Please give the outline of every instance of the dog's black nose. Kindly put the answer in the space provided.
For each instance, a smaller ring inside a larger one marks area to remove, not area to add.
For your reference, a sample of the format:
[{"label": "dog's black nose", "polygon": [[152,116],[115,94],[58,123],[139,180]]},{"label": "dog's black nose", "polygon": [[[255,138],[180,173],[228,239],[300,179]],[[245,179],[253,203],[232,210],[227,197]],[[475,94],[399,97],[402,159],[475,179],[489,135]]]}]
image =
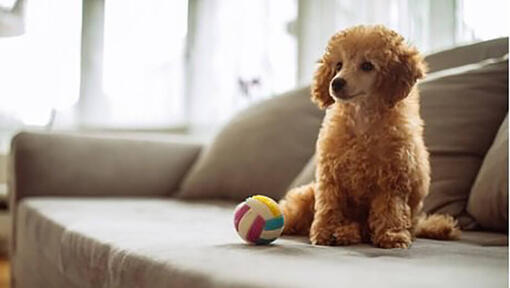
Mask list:
[{"label": "dog's black nose", "polygon": [[338,92],[339,91],[345,86],[346,82],[343,78],[335,78],[332,83],[332,88],[334,92]]}]

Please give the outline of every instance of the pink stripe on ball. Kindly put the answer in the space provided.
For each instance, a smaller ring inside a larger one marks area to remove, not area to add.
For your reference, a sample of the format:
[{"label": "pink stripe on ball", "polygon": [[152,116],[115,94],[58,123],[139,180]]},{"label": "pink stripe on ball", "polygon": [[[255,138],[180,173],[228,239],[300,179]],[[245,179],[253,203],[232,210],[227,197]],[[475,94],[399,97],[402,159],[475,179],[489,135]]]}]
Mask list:
[{"label": "pink stripe on ball", "polygon": [[257,216],[253,222],[251,227],[247,235],[247,241],[254,243],[257,241],[260,236],[265,225],[265,221],[261,216]]},{"label": "pink stripe on ball", "polygon": [[234,222],[236,231],[239,231],[239,224],[241,220],[244,215],[250,208],[249,206],[245,204],[245,205],[241,207],[241,208],[236,211],[234,218]]}]

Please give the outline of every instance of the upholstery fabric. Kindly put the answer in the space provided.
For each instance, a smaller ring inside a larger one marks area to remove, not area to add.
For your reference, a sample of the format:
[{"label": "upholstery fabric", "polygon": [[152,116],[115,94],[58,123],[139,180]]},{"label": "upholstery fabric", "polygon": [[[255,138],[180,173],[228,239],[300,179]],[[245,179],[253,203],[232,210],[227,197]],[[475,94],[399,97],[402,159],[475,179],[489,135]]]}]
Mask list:
[{"label": "upholstery fabric", "polygon": [[345,247],[319,247],[308,244],[306,238],[290,237],[279,239],[271,246],[253,246],[243,244],[236,234],[232,223],[234,204],[223,202],[188,202],[170,199],[116,198],[71,198],[33,197],[21,201],[17,223],[19,244],[15,258],[15,280],[17,288],[38,287],[124,287],[312,287],[506,287],[508,283],[508,240],[505,234],[466,232],[461,241],[448,242],[418,239],[409,250],[386,250],[364,245]]},{"label": "upholstery fabric", "polygon": [[483,160],[508,110],[508,59],[503,59],[493,63],[489,62],[481,62],[479,67],[465,72],[447,75],[421,83],[420,88],[422,94],[421,103],[421,112],[426,124],[425,131],[425,141],[431,154],[432,178],[430,193],[424,204],[424,209],[429,212],[440,213],[447,213],[457,217],[464,228],[472,227],[474,223],[467,215],[461,217],[464,213],[471,188]]},{"label": "upholstery fabric", "polygon": [[293,181],[287,190],[300,186],[307,184],[315,180],[316,163],[315,160],[316,155],[314,154],[309,160],[302,170],[301,171]]},{"label": "upholstery fabric", "polygon": [[61,134],[22,132],[13,138],[11,151],[10,184],[12,200],[17,200],[23,197],[40,195],[79,196],[143,196],[168,195],[176,190],[181,179],[199,154],[201,146],[193,143],[138,140],[106,137],[96,137]]},{"label": "upholstery fabric", "polygon": [[500,38],[457,47],[430,54],[425,57],[425,59],[429,66],[429,73],[473,63],[477,63],[486,59],[493,58],[498,58],[503,56],[508,53],[508,37]]},{"label": "upholstery fabric", "polygon": [[[424,204],[425,211],[433,213],[446,213],[457,217],[463,228],[475,228],[475,223],[465,210],[471,188],[485,155],[491,144],[498,129],[508,110],[508,58],[501,58],[481,62],[475,65],[470,65],[439,72],[420,83],[421,103],[421,113],[425,123],[425,141],[431,155],[432,179],[430,193]],[[292,184],[292,188],[314,180],[314,161],[313,157]]]},{"label": "upholstery fabric", "polygon": [[183,182],[179,196],[183,198],[220,198],[240,200],[255,194],[262,194],[278,200],[285,193],[287,187],[298,173],[313,153],[318,130],[324,113],[313,105],[309,99],[309,86],[289,92],[244,110],[231,120],[214,139],[209,147],[205,149]]},{"label": "upholstery fabric", "polygon": [[471,191],[468,203],[467,210],[476,220],[484,228],[500,231],[508,231],[508,144],[508,114],[500,127],[497,135],[483,162]]}]

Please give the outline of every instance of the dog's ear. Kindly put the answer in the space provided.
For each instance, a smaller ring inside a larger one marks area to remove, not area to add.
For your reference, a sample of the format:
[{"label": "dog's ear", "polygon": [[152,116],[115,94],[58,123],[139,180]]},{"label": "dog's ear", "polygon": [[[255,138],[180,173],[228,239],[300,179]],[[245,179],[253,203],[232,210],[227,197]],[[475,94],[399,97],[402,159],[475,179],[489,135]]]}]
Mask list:
[{"label": "dog's ear", "polygon": [[315,72],[312,84],[311,91],[311,98],[313,102],[317,104],[319,108],[324,109],[330,105],[334,103],[334,99],[329,95],[329,88],[330,82],[334,75],[334,71],[333,70],[324,58],[318,61],[319,66]]},{"label": "dog's ear", "polygon": [[424,77],[427,69],[427,65],[416,48],[412,47],[406,47],[399,49],[390,62],[387,70],[381,82],[384,99],[388,107],[393,107],[400,101],[409,95],[417,80]]}]

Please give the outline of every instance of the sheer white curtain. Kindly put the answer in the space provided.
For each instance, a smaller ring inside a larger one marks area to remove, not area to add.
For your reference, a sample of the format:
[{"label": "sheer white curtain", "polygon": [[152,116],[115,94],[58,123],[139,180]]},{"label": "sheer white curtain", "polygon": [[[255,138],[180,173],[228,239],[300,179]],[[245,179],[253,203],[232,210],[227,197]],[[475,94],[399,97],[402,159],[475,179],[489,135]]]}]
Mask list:
[{"label": "sheer white curtain", "polygon": [[241,0],[237,1],[227,0],[190,0],[190,20],[188,76],[188,112],[190,123],[194,128],[203,129],[219,124],[241,108],[252,103],[290,89],[296,85],[297,57],[297,45],[295,37],[292,33],[292,25],[297,15],[297,2],[293,0]]},{"label": "sheer white curtain", "polygon": [[149,1],[127,0],[105,0],[103,90],[108,108],[108,117],[104,124],[108,126],[128,128],[146,128],[167,127],[182,124],[184,120],[184,53],[187,30],[187,0],[162,1],[156,0]]},{"label": "sheer white curtain", "polygon": [[[242,107],[292,88],[296,85],[297,57],[297,43],[292,31],[292,25],[297,15],[297,0],[182,0],[168,1],[106,0],[103,5],[85,2],[82,53],[82,85],[80,104],[80,121],[87,126],[115,128],[166,128],[183,124],[196,129],[215,127]],[[95,33],[90,33],[90,29],[100,29]]]},{"label": "sheer white curtain", "polygon": [[184,65],[185,47],[187,32],[187,0],[175,0],[171,1],[149,0],[144,1],[132,0],[84,0],[82,47],[81,92],[78,110],[78,125],[82,127],[125,129],[166,129],[185,124],[184,103],[185,69]]},{"label": "sheer white curtain", "polygon": [[506,0],[486,0],[482,1],[476,0],[456,0],[457,18],[456,42],[463,42],[475,40],[485,40],[504,36],[508,37],[509,33],[510,19],[509,15],[510,1]]},{"label": "sheer white curtain", "polygon": [[[0,152],[7,150],[10,137],[17,129],[28,126],[45,126],[49,124],[56,110],[67,110],[74,105],[79,98],[80,60],[81,0],[31,0],[26,2],[24,14],[24,34],[11,37],[0,37]],[[4,21],[8,15],[4,12],[0,16]],[[0,20],[0,31],[2,27],[4,22]]]},{"label": "sheer white curtain", "polygon": [[[297,1],[293,0],[179,0],[171,1],[149,0],[27,0],[26,33],[20,37],[0,38],[0,76],[2,80],[0,87],[0,144],[6,146],[11,138],[4,136],[28,125],[60,129],[89,128],[139,128],[144,129],[165,128],[188,124],[194,127],[215,126],[246,105],[294,87],[296,83],[297,64],[297,42],[292,28],[297,15]],[[13,0],[0,0],[11,5]],[[193,31],[188,34],[188,24]],[[188,14],[194,17],[188,22]]]}]

